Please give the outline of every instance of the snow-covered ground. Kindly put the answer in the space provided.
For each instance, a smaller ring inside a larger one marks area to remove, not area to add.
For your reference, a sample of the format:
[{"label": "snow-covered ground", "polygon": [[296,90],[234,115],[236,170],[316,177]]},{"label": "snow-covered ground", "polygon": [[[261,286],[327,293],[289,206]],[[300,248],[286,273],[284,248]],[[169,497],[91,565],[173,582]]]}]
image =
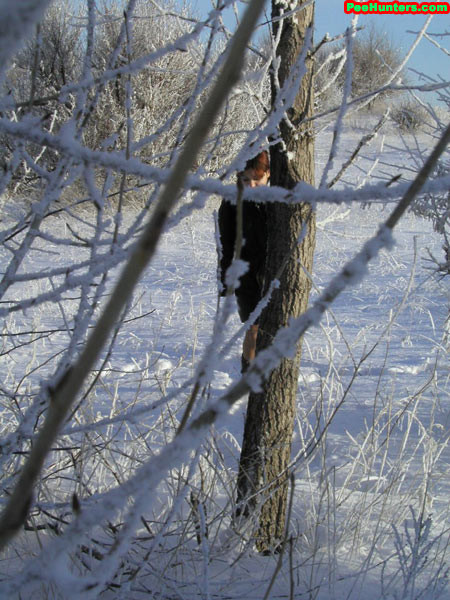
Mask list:
[{"label": "snow-covered ground", "polygon": [[[265,596],[280,557],[262,557],[231,526],[235,482],[245,413],[245,399],[212,430],[202,446],[195,473],[189,473],[189,463],[170,470],[162,483],[148,492],[145,510],[105,598],[255,599],[280,598],[392,600],[450,598],[447,573],[449,562],[450,429],[449,340],[450,278],[433,275],[430,252],[440,259],[442,240],[429,222],[409,212],[397,226],[393,251],[383,251],[362,283],[343,292],[319,326],[305,334],[298,397],[298,419],[294,440],[295,484],[287,547],[270,594]],[[165,233],[155,258],[142,279],[124,323],[100,373],[48,461],[38,497],[39,511],[29,520],[30,528],[49,523],[54,527],[21,534],[1,561],[2,593],[17,594],[16,584],[22,588],[22,598],[83,597],[74,582],[95,580],[120,529],[121,513],[115,514],[113,523],[93,527],[75,540],[76,562],[60,558],[54,569],[47,548],[57,548],[58,535],[72,518],[71,495],[76,492],[83,511],[99,505],[103,493],[128,480],[134,471],[172,439],[192,388],[189,382],[209,344],[218,303],[214,214],[220,200],[211,198],[204,209],[193,213]],[[10,316],[3,331],[2,435],[20,420],[22,405],[39,390],[40,380],[52,372],[69,336],[71,306],[79,293],[75,289],[58,304],[45,303]],[[388,215],[393,206],[355,206],[318,206],[318,232],[314,266],[314,298]],[[410,180],[411,157],[402,159],[400,137],[387,129],[387,136],[377,138],[343,177],[342,185],[363,183],[371,166],[384,181],[399,173]],[[53,238],[70,238],[70,224],[82,232],[82,222],[62,216],[51,221],[47,238],[33,248],[20,272],[36,272],[86,260],[89,249],[62,245]],[[240,375],[240,335],[231,347],[214,365],[214,377],[200,392],[194,413],[218,398]],[[340,152],[341,162],[352,152],[365,124],[349,122]],[[12,298],[39,296],[48,284],[38,280],[11,289]],[[324,166],[331,136],[323,131],[317,145],[317,170]],[[8,227],[22,206],[4,205],[3,226]],[[227,341],[238,331],[240,324],[236,311],[229,320]],[[123,226],[133,222],[135,210],[128,210]],[[61,284],[56,274],[50,285]],[[11,337],[25,330],[35,333]],[[40,584],[51,581],[44,593]]]}]

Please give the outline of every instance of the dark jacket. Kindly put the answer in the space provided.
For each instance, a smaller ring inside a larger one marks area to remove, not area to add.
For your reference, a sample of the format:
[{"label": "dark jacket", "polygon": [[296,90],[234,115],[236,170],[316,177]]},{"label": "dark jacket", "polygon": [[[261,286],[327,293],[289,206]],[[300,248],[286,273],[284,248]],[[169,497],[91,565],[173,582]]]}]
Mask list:
[{"label": "dark jacket", "polygon": [[[249,270],[241,279],[240,291],[244,290],[246,286],[258,286],[262,297],[266,252],[267,230],[266,226],[264,205],[249,201],[243,201],[243,244],[240,258],[249,263]],[[220,264],[221,280],[225,286],[225,274],[233,259],[236,233],[236,207],[224,199],[219,209],[218,220],[220,237],[222,248],[222,256]]]}]

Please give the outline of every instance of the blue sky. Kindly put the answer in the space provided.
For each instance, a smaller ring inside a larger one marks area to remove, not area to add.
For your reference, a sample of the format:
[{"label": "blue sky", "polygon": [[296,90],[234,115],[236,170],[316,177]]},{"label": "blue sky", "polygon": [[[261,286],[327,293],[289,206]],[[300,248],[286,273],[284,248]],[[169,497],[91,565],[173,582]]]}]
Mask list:
[{"label": "blue sky", "polygon": [[[365,15],[359,17],[358,24],[364,26],[373,23],[391,37],[404,55],[415,38],[409,31],[419,31],[427,19],[425,15],[398,15]],[[331,36],[344,31],[351,21],[351,16],[344,13],[344,0],[316,0],[316,25],[315,40],[319,41],[327,31]],[[419,71],[427,73],[431,76],[435,77],[440,74],[446,80],[450,80],[450,58],[426,40],[422,40],[411,59],[409,66]],[[450,54],[450,14],[434,16],[427,32],[442,33],[447,31],[449,35],[444,38],[440,38],[440,42]],[[202,15],[211,9],[211,0],[193,0],[193,4]],[[231,11],[227,21],[230,26],[233,22]],[[416,78],[412,73],[410,79]],[[266,4],[270,11],[270,3]]]},{"label": "blue sky", "polygon": [[[419,31],[425,22],[427,17],[423,15],[366,15],[359,17],[358,24],[364,26],[374,23],[379,28],[392,38],[403,54],[408,50],[413,41],[415,36],[407,31]],[[333,35],[344,30],[350,22],[351,16],[344,13],[343,0],[316,0],[316,40],[320,39],[326,31]],[[410,66],[418,70],[434,76],[439,74],[446,79],[450,79],[450,56],[447,56],[426,40],[422,40],[411,60]],[[446,14],[433,17],[432,21],[427,31],[433,33],[450,32],[450,15]],[[449,37],[440,39],[440,43],[450,52],[450,35]]]}]

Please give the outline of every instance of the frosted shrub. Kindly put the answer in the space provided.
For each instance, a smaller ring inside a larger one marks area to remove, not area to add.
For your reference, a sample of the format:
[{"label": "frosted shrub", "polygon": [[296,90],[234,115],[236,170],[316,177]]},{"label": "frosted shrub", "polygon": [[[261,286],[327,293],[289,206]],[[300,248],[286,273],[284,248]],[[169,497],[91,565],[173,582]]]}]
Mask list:
[{"label": "frosted shrub", "polygon": [[[450,272],[450,191],[444,191],[437,193],[428,193],[416,199],[411,208],[414,213],[432,221],[434,230],[442,235],[443,242],[442,247],[444,254],[443,260],[438,257],[431,257],[437,267],[438,271],[443,275],[448,275]],[[433,178],[444,177],[450,175],[450,166],[449,162],[445,160],[440,160],[436,166],[432,175]]]},{"label": "frosted shrub", "polygon": [[315,57],[316,66],[314,82],[315,88],[315,102],[318,110],[326,110],[336,106],[342,94],[342,79],[341,74],[344,67],[346,57],[345,48],[334,48],[326,46],[320,49]]},{"label": "frosted shrub", "polygon": [[[77,26],[81,13],[80,7],[70,0],[62,0],[51,3],[42,22],[35,28],[35,34],[18,53],[10,67],[2,86],[2,92],[7,94],[17,103],[10,114],[19,121],[26,115],[42,120],[43,130],[52,133],[58,132],[62,124],[69,118],[74,107],[73,96],[69,93],[62,102],[58,100],[58,95],[65,86],[80,77],[83,51],[82,28]],[[32,161],[44,167],[54,168],[58,161],[58,154],[51,147],[42,147],[37,144],[29,143],[25,146],[29,160],[23,159],[12,176],[12,188],[16,191],[38,184],[39,178],[31,165]],[[16,142],[2,133],[0,137],[0,162],[6,165],[13,158]]]},{"label": "frosted shrub", "polygon": [[416,132],[424,129],[428,121],[427,117],[428,117],[426,110],[419,104],[413,101],[406,101],[393,109],[391,113],[391,119],[402,131],[409,132]]},{"label": "frosted shrub", "polygon": [[[320,189],[300,183],[292,190],[274,187],[247,192],[255,199],[284,203],[349,203],[351,235],[338,229],[346,223],[331,215],[313,277],[317,292],[305,314],[288,322],[241,378],[238,349],[246,326],[238,327],[233,296],[218,300],[213,214],[205,208],[210,198],[236,198],[235,173],[251,156],[279,137],[280,122],[295,128],[289,116],[304,71],[302,55],[270,109],[267,104],[269,70],[277,66],[271,58],[251,61],[240,80],[234,69],[249,42],[248,35],[233,55],[222,12],[234,4],[226,0],[201,21],[168,3],[129,2],[123,5],[90,1],[77,18],[69,14],[67,35],[79,32],[76,61],[64,63],[65,79],[33,77],[33,41],[23,71],[10,64],[1,101],[0,132],[7,145],[0,171],[1,197],[17,183],[30,190],[20,211],[2,205],[0,290],[2,382],[0,386],[1,560],[0,597],[66,599],[205,598],[367,598],[366,579],[377,579],[373,598],[379,599],[382,566],[390,595],[400,599],[412,579],[437,575],[444,590],[448,538],[442,535],[442,555],[427,553],[435,565],[424,562],[423,544],[438,538],[431,520],[415,546],[412,534],[393,536],[392,523],[403,523],[408,506],[421,507],[420,492],[448,479],[447,442],[447,422],[441,414],[448,395],[448,370],[439,332],[444,294],[435,278],[422,282],[410,303],[406,293],[416,287],[413,273],[402,299],[396,296],[412,257],[394,253],[391,230],[400,218],[399,212],[376,234],[373,221],[387,217],[389,207],[359,231],[357,204],[367,201],[399,205],[407,186],[394,178],[387,187],[370,179],[384,148],[370,146],[379,129],[371,129],[356,145],[344,138],[344,118],[351,102],[350,69],[344,98],[330,136],[318,153],[324,176]],[[303,382],[297,395],[299,420],[290,470],[292,502],[281,556],[255,556],[254,521],[236,523],[236,485],[245,396],[284,356],[292,356],[301,337],[312,347],[304,351]],[[45,2],[0,3],[0,21],[14,26],[21,13]],[[446,178],[437,172],[425,193],[448,197]],[[74,192],[69,206],[60,199],[81,180],[82,195]],[[328,187],[346,171],[345,190]],[[363,281],[377,256],[375,282]],[[369,239],[357,254],[353,250],[366,234]],[[397,372],[390,350],[402,358]],[[363,149],[377,158],[364,164]],[[144,206],[127,202],[139,193]],[[0,44],[0,58],[8,57],[6,44]],[[407,351],[420,340],[412,361]],[[364,179],[356,181],[355,168],[363,171]],[[220,77],[225,62],[229,77]],[[434,142],[420,156],[428,157]],[[411,547],[419,560],[410,560]]]}]

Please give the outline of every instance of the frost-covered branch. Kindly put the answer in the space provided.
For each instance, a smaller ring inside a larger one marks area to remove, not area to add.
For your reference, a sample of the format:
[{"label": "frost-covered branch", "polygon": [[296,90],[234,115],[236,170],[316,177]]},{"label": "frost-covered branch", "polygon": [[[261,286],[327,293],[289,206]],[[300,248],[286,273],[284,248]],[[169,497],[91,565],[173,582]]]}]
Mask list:
[{"label": "frost-covered branch", "polygon": [[[67,597],[95,598],[106,590],[113,596],[182,594],[177,575],[184,586],[194,570],[201,574],[200,592],[214,596],[217,560],[226,562],[231,578],[254,541],[250,531],[229,531],[230,516],[234,514],[235,463],[240,447],[234,428],[242,423],[237,401],[259,385],[270,369],[294,348],[299,335],[320,321],[327,348],[311,347],[299,390],[298,446],[288,468],[298,471],[289,539],[292,574],[297,570],[295,535],[306,546],[331,518],[350,497],[352,477],[364,463],[364,485],[377,456],[377,426],[387,437],[409,417],[416,427],[415,402],[434,385],[443,407],[447,390],[438,377],[438,360],[444,362],[445,342],[438,348],[424,385],[403,391],[389,408],[377,389],[373,407],[373,426],[345,438],[357,454],[341,487],[340,475],[348,466],[327,455],[328,439],[364,373],[356,346],[370,344],[368,329],[382,330],[377,352],[389,345],[395,311],[388,317],[389,331],[380,323],[354,324],[356,341],[348,337],[347,327],[328,318],[331,302],[363,275],[369,260],[391,241],[387,224],[321,293],[322,277],[345,262],[332,245],[332,221],[344,203],[352,216],[361,204],[389,205],[402,199],[400,214],[415,193],[415,211],[447,224],[450,178],[444,153],[433,172],[423,172],[416,189],[402,178],[415,179],[432,143],[425,136],[399,132],[404,148],[391,138],[376,154],[368,144],[383,124],[362,128],[353,110],[384,91],[437,90],[446,99],[449,82],[423,74],[424,85],[391,83],[350,98],[353,70],[348,68],[344,101],[336,103],[337,121],[330,124],[329,111],[316,112],[318,148],[328,163],[320,190],[300,182],[293,191],[274,187],[245,190],[243,199],[257,202],[337,204],[320,235],[331,241],[324,263],[317,257],[316,304],[276,336],[273,346],[257,359],[246,376],[232,383],[238,371],[236,350],[249,323],[236,326],[234,297],[217,302],[212,216],[219,197],[236,202],[235,172],[271,142],[282,119],[294,126],[287,113],[303,77],[305,56],[313,56],[320,69],[320,51],[308,41],[283,87],[278,83],[275,51],[280,35],[260,48],[258,38],[245,43],[250,50],[239,85],[234,85],[223,109],[208,113],[213,127],[206,133],[207,101],[226,61],[233,32],[225,26],[227,10],[240,20],[238,2],[226,0],[201,19],[176,3],[134,0],[124,3],[61,0],[49,6],[37,40],[23,41],[20,52],[11,49],[0,98],[1,279],[2,285],[0,348],[3,378],[0,391],[3,542],[23,523],[25,542],[31,534],[43,548],[35,553],[19,550],[17,538],[6,546],[24,559],[21,572],[10,576],[8,554],[0,578],[2,596],[31,595],[42,584]],[[331,85],[338,87],[346,52],[344,47],[324,62],[324,94],[329,108]],[[376,494],[359,494],[356,512],[371,520],[373,507],[385,503],[382,466]],[[448,441],[437,418],[419,438],[430,452],[439,438],[439,457]],[[438,140],[448,114],[421,101],[430,116],[425,135]],[[405,473],[391,458],[386,443],[383,458],[395,482]],[[134,300],[130,290],[152,256],[152,262]],[[268,73],[273,70],[278,100],[270,107]],[[350,536],[356,548],[366,532],[352,523]],[[257,318],[267,303],[276,279],[249,319]],[[234,287],[245,266],[237,260],[230,275]],[[187,151],[189,155],[174,184],[173,167]],[[313,512],[328,490],[329,513]],[[363,581],[372,564],[369,556],[355,579]],[[387,164],[384,152],[391,142],[397,164]],[[312,451],[323,454],[319,471],[310,463]],[[423,307],[436,331],[435,307]],[[351,358],[350,372],[343,366],[342,345]],[[295,16],[296,8],[286,2],[283,18]],[[352,43],[349,32],[333,39],[347,41],[349,55]],[[201,142],[192,150],[196,127],[201,128]],[[327,126],[336,138],[330,153]],[[309,508],[304,493],[309,485],[313,501]],[[348,256],[350,243],[345,233],[341,238]],[[271,582],[259,581],[262,596]],[[406,356],[409,336],[400,341]],[[162,233],[159,255],[152,254]],[[243,597],[231,586],[229,596]],[[432,495],[431,484],[419,493]],[[415,290],[412,274],[407,292]],[[35,32],[36,16],[28,31]],[[423,34],[428,43],[436,35]]]},{"label": "frost-covered branch", "polygon": [[31,489],[39,474],[46,456],[62,424],[84,381],[97,359],[100,352],[121,312],[130,298],[134,288],[141,274],[153,256],[165,222],[177,199],[178,193],[188,172],[192,165],[204,139],[227,95],[232,87],[238,80],[242,66],[243,53],[263,6],[262,0],[252,0],[239,28],[234,37],[223,69],[194,125],[155,208],[154,212],[116,286],[114,291],[84,349],[75,363],[51,392],[51,400],[44,424],[36,440],[29,458],[22,469],[20,477],[0,520],[0,542],[3,547],[24,521],[30,501]]}]

